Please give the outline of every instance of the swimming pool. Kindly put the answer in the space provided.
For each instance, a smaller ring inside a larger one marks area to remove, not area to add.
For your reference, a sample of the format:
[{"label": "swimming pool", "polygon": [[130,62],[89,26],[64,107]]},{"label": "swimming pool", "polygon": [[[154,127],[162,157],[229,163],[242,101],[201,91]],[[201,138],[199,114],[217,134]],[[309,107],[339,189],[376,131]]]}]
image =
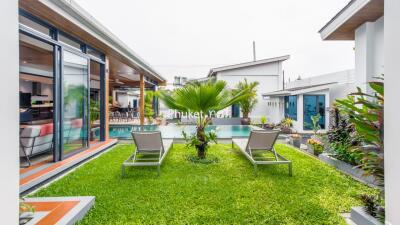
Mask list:
[{"label": "swimming pool", "polygon": [[[260,130],[261,128],[255,126],[239,125],[217,125],[219,126],[209,125],[206,130],[208,132],[212,130],[216,131],[218,138],[222,139],[226,138],[239,137],[248,137],[251,130]],[[182,130],[189,134],[195,133],[197,127],[193,125],[180,126],[174,125],[162,126],[150,125],[146,125],[142,127],[144,131],[161,131],[162,137],[165,138],[169,138],[182,139]],[[134,125],[111,125],[109,129],[109,134],[111,138],[124,139],[131,139],[131,131],[140,131],[142,126]]]}]

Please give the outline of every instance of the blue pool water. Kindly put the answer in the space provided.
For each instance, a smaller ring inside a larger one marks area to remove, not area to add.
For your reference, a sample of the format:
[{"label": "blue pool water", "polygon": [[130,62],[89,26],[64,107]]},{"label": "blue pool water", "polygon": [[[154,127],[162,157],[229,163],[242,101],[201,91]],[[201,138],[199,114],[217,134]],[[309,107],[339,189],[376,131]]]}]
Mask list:
[{"label": "blue pool water", "polygon": [[[248,137],[251,130],[257,130],[262,129],[254,126],[238,125],[219,125],[217,126],[211,125],[207,127],[206,131],[215,130],[218,138],[246,137]],[[191,125],[183,126],[168,125],[168,126],[145,125],[143,128],[144,131],[161,131],[162,137],[165,138],[182,138],[182,130],[189,134],[195,133],[196,127]],[[111,138],[125,139],[131,139],[131,131],[140,131],[141,126],[133,125],[111,125],[109,130],[109,134]]]}]

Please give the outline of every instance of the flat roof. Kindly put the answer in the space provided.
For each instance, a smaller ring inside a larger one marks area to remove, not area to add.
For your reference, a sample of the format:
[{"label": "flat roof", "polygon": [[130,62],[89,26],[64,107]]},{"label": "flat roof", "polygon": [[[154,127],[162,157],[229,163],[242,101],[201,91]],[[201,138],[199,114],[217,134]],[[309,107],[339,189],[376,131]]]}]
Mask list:
[{"label": "flat roof", "polygon": [[236,64],[225,66],[215,68],[211,69],[208,75],[209,76],[211,76],[218,72],[230,70],[247,67],[258,65],[271,63],[273,62],[284,61],[290,58],[290,55],[286,55],[282,56],[271,58],[253,61],[252,62],[248,62]]},{"label": "flat roof", "polygon": [[319,30],[320,35],[323,40],[354,40],[355,36],[355,30],[361,25],[366,22],[373,22],[380,18],[380,17],[384,15],[384,0],[352,0],[341,10],[325,25]]},{"label": "flat roof", "polygon": [[287,96],[300,94],[305,93],[318,91],[322,90],[327,89],[333,85],[337,84],[337,82],[328,82],[330,83],[326,83],[314,85],[310,85],[293,88],[266,93],[262,94],[263,97],[267,97],[268,96],[272,97]]}]

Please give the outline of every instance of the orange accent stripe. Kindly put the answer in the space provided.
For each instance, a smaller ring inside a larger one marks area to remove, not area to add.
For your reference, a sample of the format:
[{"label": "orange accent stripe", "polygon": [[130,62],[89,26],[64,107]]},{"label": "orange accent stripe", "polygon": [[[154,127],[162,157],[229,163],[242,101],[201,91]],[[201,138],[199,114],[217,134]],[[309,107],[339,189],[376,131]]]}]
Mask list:
[{"label": "orange accent stripe", "polygon": [[46,225],[55,224],[60,220],[72,209],[80,202],[78,201],[65,201],[63,202],[27,202],[27,204],[29,204],[34,207],[35,211],[50,211],[50,213],[48,214],[37,223],[37,225]]},{"label": "orange accent stripe", "polygon": [[50,159],[46,159],[46,160],[39,162],[26,168],[20,168],[20,174],[23,174],[32,170],[43,165],[48,164],[46,163],[50,163],[53,161]]},{"label": "orange accent stripe", "polygon": [[20,179],[20,185],[23,185],[45,174],[50,172],[79,158],[89,153],[97,150],[97,149],[106,145],[115,140],[113,139],[109,139],[109,140],[102,142],[95,146],[91,147],[88,149],[84,151],[70,157],[64,160],[54,163],[53,165],[46,168],[22,179]]}]

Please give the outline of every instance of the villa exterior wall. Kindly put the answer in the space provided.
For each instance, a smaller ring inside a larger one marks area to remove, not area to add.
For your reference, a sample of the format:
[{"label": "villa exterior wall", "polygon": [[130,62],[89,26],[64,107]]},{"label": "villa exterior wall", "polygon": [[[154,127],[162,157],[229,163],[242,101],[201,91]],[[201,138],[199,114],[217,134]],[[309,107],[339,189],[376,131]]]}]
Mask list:
[{"label": "villa exterior wall", "polygon": [[19,157],[18,153],[19,139],[19,105],[19,64],[18,7],[18,1],[14,0],[0,1],[0,6],[2,13],[2,18],[0,21],[0,26],[2,30],[0,49],[2,49],[2,54],[0,54],[0,63],[2,70],[2,79],[0,83],[0,94],[5,104],[0,109],[0,128],[1,146],[0,169],[0,178],[2,181],[1,185],[0,198],[2,202],[0,206],[2,224],[18,224],[19,198]]},{"label": "villa exterior wall", "polygon": [[[291,92],[302,92],[297,94],[292,93],[297,96],[297,120],[293,122],[293,128],[298,132],[306,132],[303,127],[304,114],[303,109],[304,104],[303,99],[304,95],[325,95],[325,114],[326,118],[325,123],[325,130],[329,129],[329,111],[337,99],[345,98],[349,94],[356,91],[356,87],[355,74],[354,70],[346,70],[333,73],[325,74],[308,78],[285,83],[285,90],[296,88],[300,89]],[[266,116],[272,115],[273,120],[269,120],[269,122],[277,123],[285,117],[284,110],[284,97],[272,97],[269,99],[263,101],[270,102],[278,102],[279,107],[268,108],[272,111]],[[303,93],[301,89],[306,90],[311,86],[316,85],[325,85],[329,83],[333,83],[336,82],[336,84],[331,84],[327,87],[321,90],[311,91]]]},{"label": "villa exterior wall", "polygon": [[399,24],[400,18],[400,1],[396,0],[385,0],[385,29],[384,34],[385,47],[384,49],[385,53],[384,57],[385,63],[385,143],[385,183],[386,225],[395,225],[400,224],[400,191],[400,181],[399,177],[400,165],[399,160],[400,156],[399,145],[399,136],[400,118],[398,114],[400,111],[399,99],[400,69],[400,59],[398,55],[400,51],[400,28]]},{"label": "villa exterior wall", "polygon": [[368,87],[368,82],[373,80],[373,78],[378,76],[384,73],[384,17],[380,17],[377,21],[373,22],[367,22],[358,27],[355,31],[355,64],[356,84],[364,90],[371,91]]}]

